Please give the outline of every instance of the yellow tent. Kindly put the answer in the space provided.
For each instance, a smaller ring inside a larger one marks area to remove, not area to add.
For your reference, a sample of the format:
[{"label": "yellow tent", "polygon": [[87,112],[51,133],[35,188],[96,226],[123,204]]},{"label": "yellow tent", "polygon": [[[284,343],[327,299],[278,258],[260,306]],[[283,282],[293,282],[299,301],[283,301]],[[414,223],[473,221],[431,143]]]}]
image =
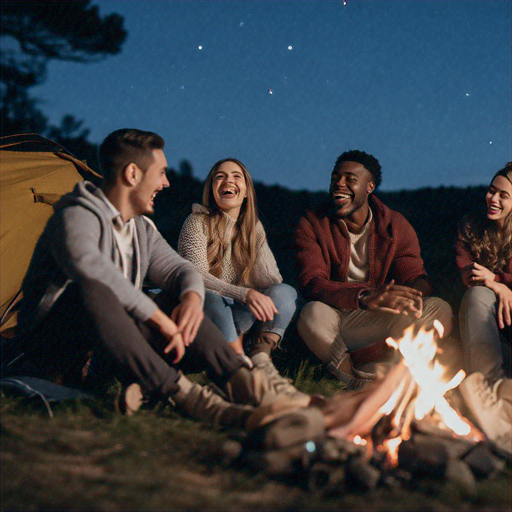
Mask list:
[{"label": "yellow tent", "polygon": [[1,316],[0,333],[7,336],[7,330],[15,325],[14,305],[20,297],[20,287],[28,266],[36,243],[53,211],[53,204],[64,194],[72,190],[75,184],[83,179],[96,179],[100,176],[73,156],[62,147],[54,142],[35,134],[24,134],[0,138],[0,282]]}]

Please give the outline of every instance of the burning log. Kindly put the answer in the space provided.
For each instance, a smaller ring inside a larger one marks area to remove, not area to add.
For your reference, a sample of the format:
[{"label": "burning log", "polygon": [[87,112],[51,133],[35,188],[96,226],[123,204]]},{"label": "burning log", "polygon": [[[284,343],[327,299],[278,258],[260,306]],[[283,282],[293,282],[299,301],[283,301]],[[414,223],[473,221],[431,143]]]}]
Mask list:
[{"label": "burning log", "polygon": [[328,433],[332,437],[352,440],[357,435],[361,437],[370,435],[373,428],[386,412],[380,409],[394,396],[393,391],[400,387],[404,379],[408,379],[408,370],[402,361],[392,368],[385,378],[377,385],[373,389],[359,406],[356,410],[352,418],[346,423],[339,427],[332,428]]},{"label": "burning log", "polygon": [[476,444],[472,441],[456,435],[429,423],[428,421],[423,420],[421,421],[414,421],[411,425],[412,431],[432,438],[444,446],[450,459],[459,459],[465,457]]}]

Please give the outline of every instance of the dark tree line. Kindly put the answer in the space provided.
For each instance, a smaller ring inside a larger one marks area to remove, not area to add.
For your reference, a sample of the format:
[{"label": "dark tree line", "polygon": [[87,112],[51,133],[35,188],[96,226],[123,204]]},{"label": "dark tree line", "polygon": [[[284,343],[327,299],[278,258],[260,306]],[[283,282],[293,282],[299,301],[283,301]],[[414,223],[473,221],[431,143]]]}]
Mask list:
[{"label": "dark tree line", "polygon": [[1,0],[1,39],[0,54],[2,135],[25,133],[37,133],[48,137],[63,145],[81,159],[85,159],[94,166],[96,159],[95,146],[88,141],[89,130],[83,127],[83,122],[74,118],[72,114],[65,115],[58,126],[50,125],[36,98],[31,95],[31,88],[44,83],[47,75],[47,65],[52,60],[86,63],[97,62],[120,52],[127,35],[122,15],[114,14],[102,17],[97,6],[91,5],[90,0],[50,1]]}]

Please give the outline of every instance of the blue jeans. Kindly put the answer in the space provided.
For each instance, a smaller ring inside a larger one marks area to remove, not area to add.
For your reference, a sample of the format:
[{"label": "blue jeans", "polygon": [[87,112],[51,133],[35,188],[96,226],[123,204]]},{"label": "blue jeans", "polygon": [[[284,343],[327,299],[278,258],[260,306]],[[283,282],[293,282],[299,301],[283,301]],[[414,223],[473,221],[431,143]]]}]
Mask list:
[{"label": "blue jeans", "polygon": [[500,331],[497,321],[497,298],[494,292],[485,286],[476,286],[468,288],[464,295],[459,309],[459,324],[461,340],[465,358],[467,373],[482,372],[489,380],[494,381],[510,373],[510,328]]},{"label": "blue jeans", "polygon": [[284,283],[280,283],[259,291],[272,299],[278,311],[273,320],[268,322],[258,322],[246,305],[227,297],[222,296],[207,290],[205,296],[204,313],[218,328],[230,343],[235,341],[240,335],[246,333],[254,324],[259,332],[268,332],[277,334],[282,338],[296,310],[297,293],[294,288]]}]

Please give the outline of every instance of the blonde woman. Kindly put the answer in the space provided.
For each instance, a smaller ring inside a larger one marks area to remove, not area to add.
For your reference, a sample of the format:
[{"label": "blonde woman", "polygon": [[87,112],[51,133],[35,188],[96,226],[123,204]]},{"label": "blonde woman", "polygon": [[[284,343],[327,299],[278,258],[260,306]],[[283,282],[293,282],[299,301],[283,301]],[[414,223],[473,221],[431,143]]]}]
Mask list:
[{"label": "blonde woman", "polygon": [[485,198],[487,210],[462,217],[459,225],[456,262],[467,289],[463,297],[459,313],[461,339],[467,370],[470,374],[461,387],[464,397],[487,435],[508,451],[512,450],[511,424],[512,420],[512,381],[510,377],[510,330],[512,321],[512,161],[506,167],[496,173],[492,179]]},{"label": "blonde woman", "polygon": [[[193,204],[191,213],[185,221],[179,237],[178,248],[179,254],[192,262],[203,276],[206,290],[204,313],[214,322],[237,353],[276,378],[280,378],[270,359],[271,351],[277,347],[295,312],[297,295],[294,288],[284,283],[273,254],[267,242],[265,231],[257,215],[255,191],[250,174],[241,162],[232,157],[215,163],[206,179],[203,191],[203,205]],[[287,380],[282,378],[284,387]]]}]

